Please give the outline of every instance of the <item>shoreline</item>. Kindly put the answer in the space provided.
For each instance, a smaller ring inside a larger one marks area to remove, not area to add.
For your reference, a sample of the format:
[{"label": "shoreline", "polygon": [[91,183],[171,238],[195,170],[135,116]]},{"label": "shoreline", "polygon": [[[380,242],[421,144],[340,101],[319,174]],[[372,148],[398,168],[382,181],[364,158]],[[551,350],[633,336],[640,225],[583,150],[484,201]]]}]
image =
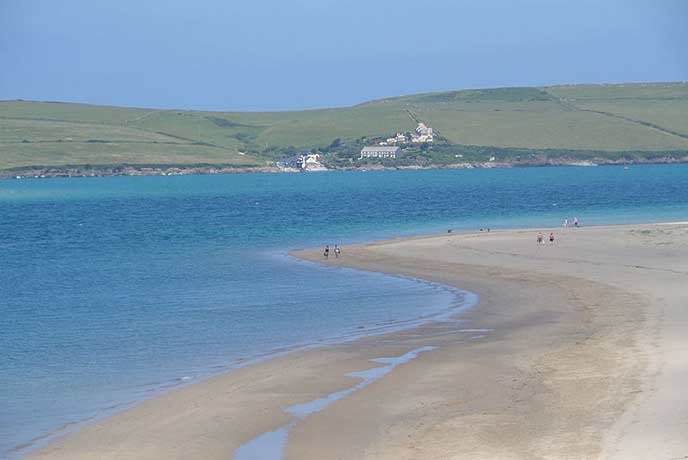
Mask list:
[{"label": "shoreline", "polygon": [[336,167],[315,171],[303,171],[290,168],[282,168],[275,166],[243,166],[220,164],[193,164],[189,165],[179,164],[160,165],[134,164],[110,165],[29,166],[0,170],[0,180],[23,179],[98,177],[139,176],[213,175],[243,174],[250,173],[288,173],[346,171],[392,171],[415,170],[488,169],[517,168],[621,166],[664,164],[688,164],[688,156],[680,157],[667,156],[644,161],[637,159],[633,160],[597,158],[578,160],[571,158],[556,158],[539,161],[477,161],[447,164],[425,165],[398,165],[394,166],[375,164],[346,167]]},{"label": "shoreline", "polygon": [[[414,277],[466,289],[481,296],[480,306],[464,314],[470,328],[494,331],[474,341],[458,324],[437,322],[412,329],[306,351],[274,359],[179,389],[91,425],[29,456],[44,459],[112,458],[113,451],[121,458],[225,458],[248,441],[290,422],[282,408],[306,402],[352,386],[351,373],[370,368],[370,360],[384,356],[399,356],[416,347],[436,347],[360,391],[303,420],[291,430],[285,458],[321,458],[334,447],[342,458],[431,458],[480,452],[483,458],[529,458],[546,450],[554,458],[639,458],[649,452],[651,458],[680,454],[686,443],[684,413],[671,390],[676,378],[677,357],[685,343],[671,351],[665,345],[667,317],[681,326],[687,317],[675,308],[654,309],[659,299],[671,307],[686,296],[680,290],[686,268],[680,259],[688,240],[688,226],[670,223],[671,234],[653,224],[587,227],[569,230],[556,246],[534,249],[533,230],[510,230],[432,235],[345,246],[339,264],[352,268]],[[319,248],[294,253],[305,259],[323,263]],[[678,244],[679,255],[666,255],[657,238]],[[653,428],[656,439],[639,436]],[[670,382],[661,381],[668,366]],[[672,266],[674,273],[657,271]]]},{"label": "shoreline", "polygon": [[[367,338],[396,333],[421,326],[436,321],[441,321],[460,314],[476,305],[477,300],[473,294],[456,287],[412,277],[389,275],[379,272],[384,275],[397,277],[443,289],[455,297],[448,306],[431,314],[402,320],[393,320],[386,323],[370,324],[345,332],[340,335],[320,338],[313,341],[287,345],[263,352],[240,357],[217,369],[207,369],[190,377],[186,375],[161,382],[154,388],[147,388],[148,395],[117,403],[113,406],[85,416],[79,419],[67,421],[49,432],[41,434],[18,445],[6,452],[13,458],[29,458],[37,451],[94,423],[133,409],[141,403],[202,382],[229,374],[238,370],[297,353],[327,347],[348,344]],[[322,264],[290,255],[294,250],[284,255],[297,263],[311,264],[319,269],[330,269]],[[338,267],[346,270],[346,267]]]}]

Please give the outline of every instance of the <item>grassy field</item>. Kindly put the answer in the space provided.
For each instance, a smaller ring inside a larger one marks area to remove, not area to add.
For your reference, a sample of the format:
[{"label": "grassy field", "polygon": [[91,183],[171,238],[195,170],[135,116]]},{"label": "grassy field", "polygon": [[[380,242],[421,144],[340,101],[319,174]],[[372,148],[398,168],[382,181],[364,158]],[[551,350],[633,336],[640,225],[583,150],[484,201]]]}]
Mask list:
[{"label": "grassy field", "polygon": [[572,85],[537,88],[504,88],[423,94],[378,100],[347,108],[263,113],[140,109],[46,102],[0,101],[0,169],[28,166],[57,166],[69,164],[200,164],[267,165],[284,154],[300,149],[325,148],[335,140],[362,143],[361,138],[381,137],[413,130],[416,119],[429,123],[449,144],[524,149],[555,149],[614,152],[631,151],[688,151],[688,83],[654,83],[613,85]]}]

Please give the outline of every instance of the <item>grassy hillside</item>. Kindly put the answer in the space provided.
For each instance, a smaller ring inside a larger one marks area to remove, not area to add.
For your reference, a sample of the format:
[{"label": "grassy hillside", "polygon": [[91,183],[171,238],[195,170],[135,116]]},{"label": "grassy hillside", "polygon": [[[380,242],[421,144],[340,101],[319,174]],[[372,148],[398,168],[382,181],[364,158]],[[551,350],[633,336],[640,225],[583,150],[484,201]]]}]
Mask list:
[{"label": "grassy hillside", "polygon": [[594,151],[613,155],[617,152],[688,152],[688,83],[654,83],[613,85],[573,85],[538,88],[504,88],[423,94],[378,100],[348,108],[264,113],[159,110],[95,106],[75,104],[15,101],[0,101],[0,169],[30,166],[145,164],[227,164],[241,166],[265,165],[297,149],[327,148],[336,138],[353,147],[366,142],[364,138],[385,137],[399,131],[412,131],[417,119],[428,123],[439,132],[444,145],[433,149],[451,159],[451,146],[476,146],[537,151],[541,150]]}]

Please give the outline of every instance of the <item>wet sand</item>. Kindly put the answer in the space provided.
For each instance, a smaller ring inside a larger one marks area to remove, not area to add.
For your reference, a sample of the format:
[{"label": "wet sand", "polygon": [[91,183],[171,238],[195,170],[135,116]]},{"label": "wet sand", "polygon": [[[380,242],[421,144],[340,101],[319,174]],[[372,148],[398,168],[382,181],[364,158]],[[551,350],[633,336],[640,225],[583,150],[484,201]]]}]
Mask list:
[{"label": "wet sand", "polygon": [[[557,244],[535,245],[536,230],[438,235],[343,247],[342,258],[324,261],[319,249],[296,252],[298,257],[335,265],[416,277],[452,285],[478,294],[481,302],[457,321],[431,323],[417,328],[342,344],[297,352],[184,387],[93,424],[34,453],[29,457],[49,460],[112,459],[231,459],[240,446],[267,432],[290,426],[283,452],[285,459],[579,459],[584,458],[671,459],[688,457],[688,297],[688,224],[553,229]],[[365,386],[332,402],[321,410],[298,418],[283,409],[349,390],[363,381],[356,373],[385,365],[374,358],[399,357],[421,348],[422,352]]]}]

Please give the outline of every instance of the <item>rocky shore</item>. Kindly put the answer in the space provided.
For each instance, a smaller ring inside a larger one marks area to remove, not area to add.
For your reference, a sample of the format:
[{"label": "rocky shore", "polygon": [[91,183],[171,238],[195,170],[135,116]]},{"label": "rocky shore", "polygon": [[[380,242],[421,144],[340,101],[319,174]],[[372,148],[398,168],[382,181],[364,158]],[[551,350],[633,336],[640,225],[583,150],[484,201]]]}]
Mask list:
[{"label": "rocky shore", "polygon": [[243,167],[224,165],[82,165],[68,166],[41,166],[20,168],[5,170],[0,170],[0,179],[49,178],[120,176],[159,176],[182,175],[223,174],[259,172],[271,173],[284,171],[276,166],[241,166]]},{"label": "rocky shore", "polygon": [[[54,166],[37,166],[0,170],[0,179],[48,178],[65,177],[135,176],[201,175],[210,174],[261,173],[296,172],[304,172],[298,169],[274,166],[241,166],[204,164],[194,165],[142,165],[128,164],[126,165],[76,165]],[[673,157],[669,156],[637,160],[597,158],[586,160],[563,157],[538,160],[467,162],[449,164],[419,165],[394,165],[372,164],[324,168],[323,171],[332,170],[407,170],[430,169],[474,169],[561,166],[584,166],[688,163],[688,155],[683,157]]]}]

